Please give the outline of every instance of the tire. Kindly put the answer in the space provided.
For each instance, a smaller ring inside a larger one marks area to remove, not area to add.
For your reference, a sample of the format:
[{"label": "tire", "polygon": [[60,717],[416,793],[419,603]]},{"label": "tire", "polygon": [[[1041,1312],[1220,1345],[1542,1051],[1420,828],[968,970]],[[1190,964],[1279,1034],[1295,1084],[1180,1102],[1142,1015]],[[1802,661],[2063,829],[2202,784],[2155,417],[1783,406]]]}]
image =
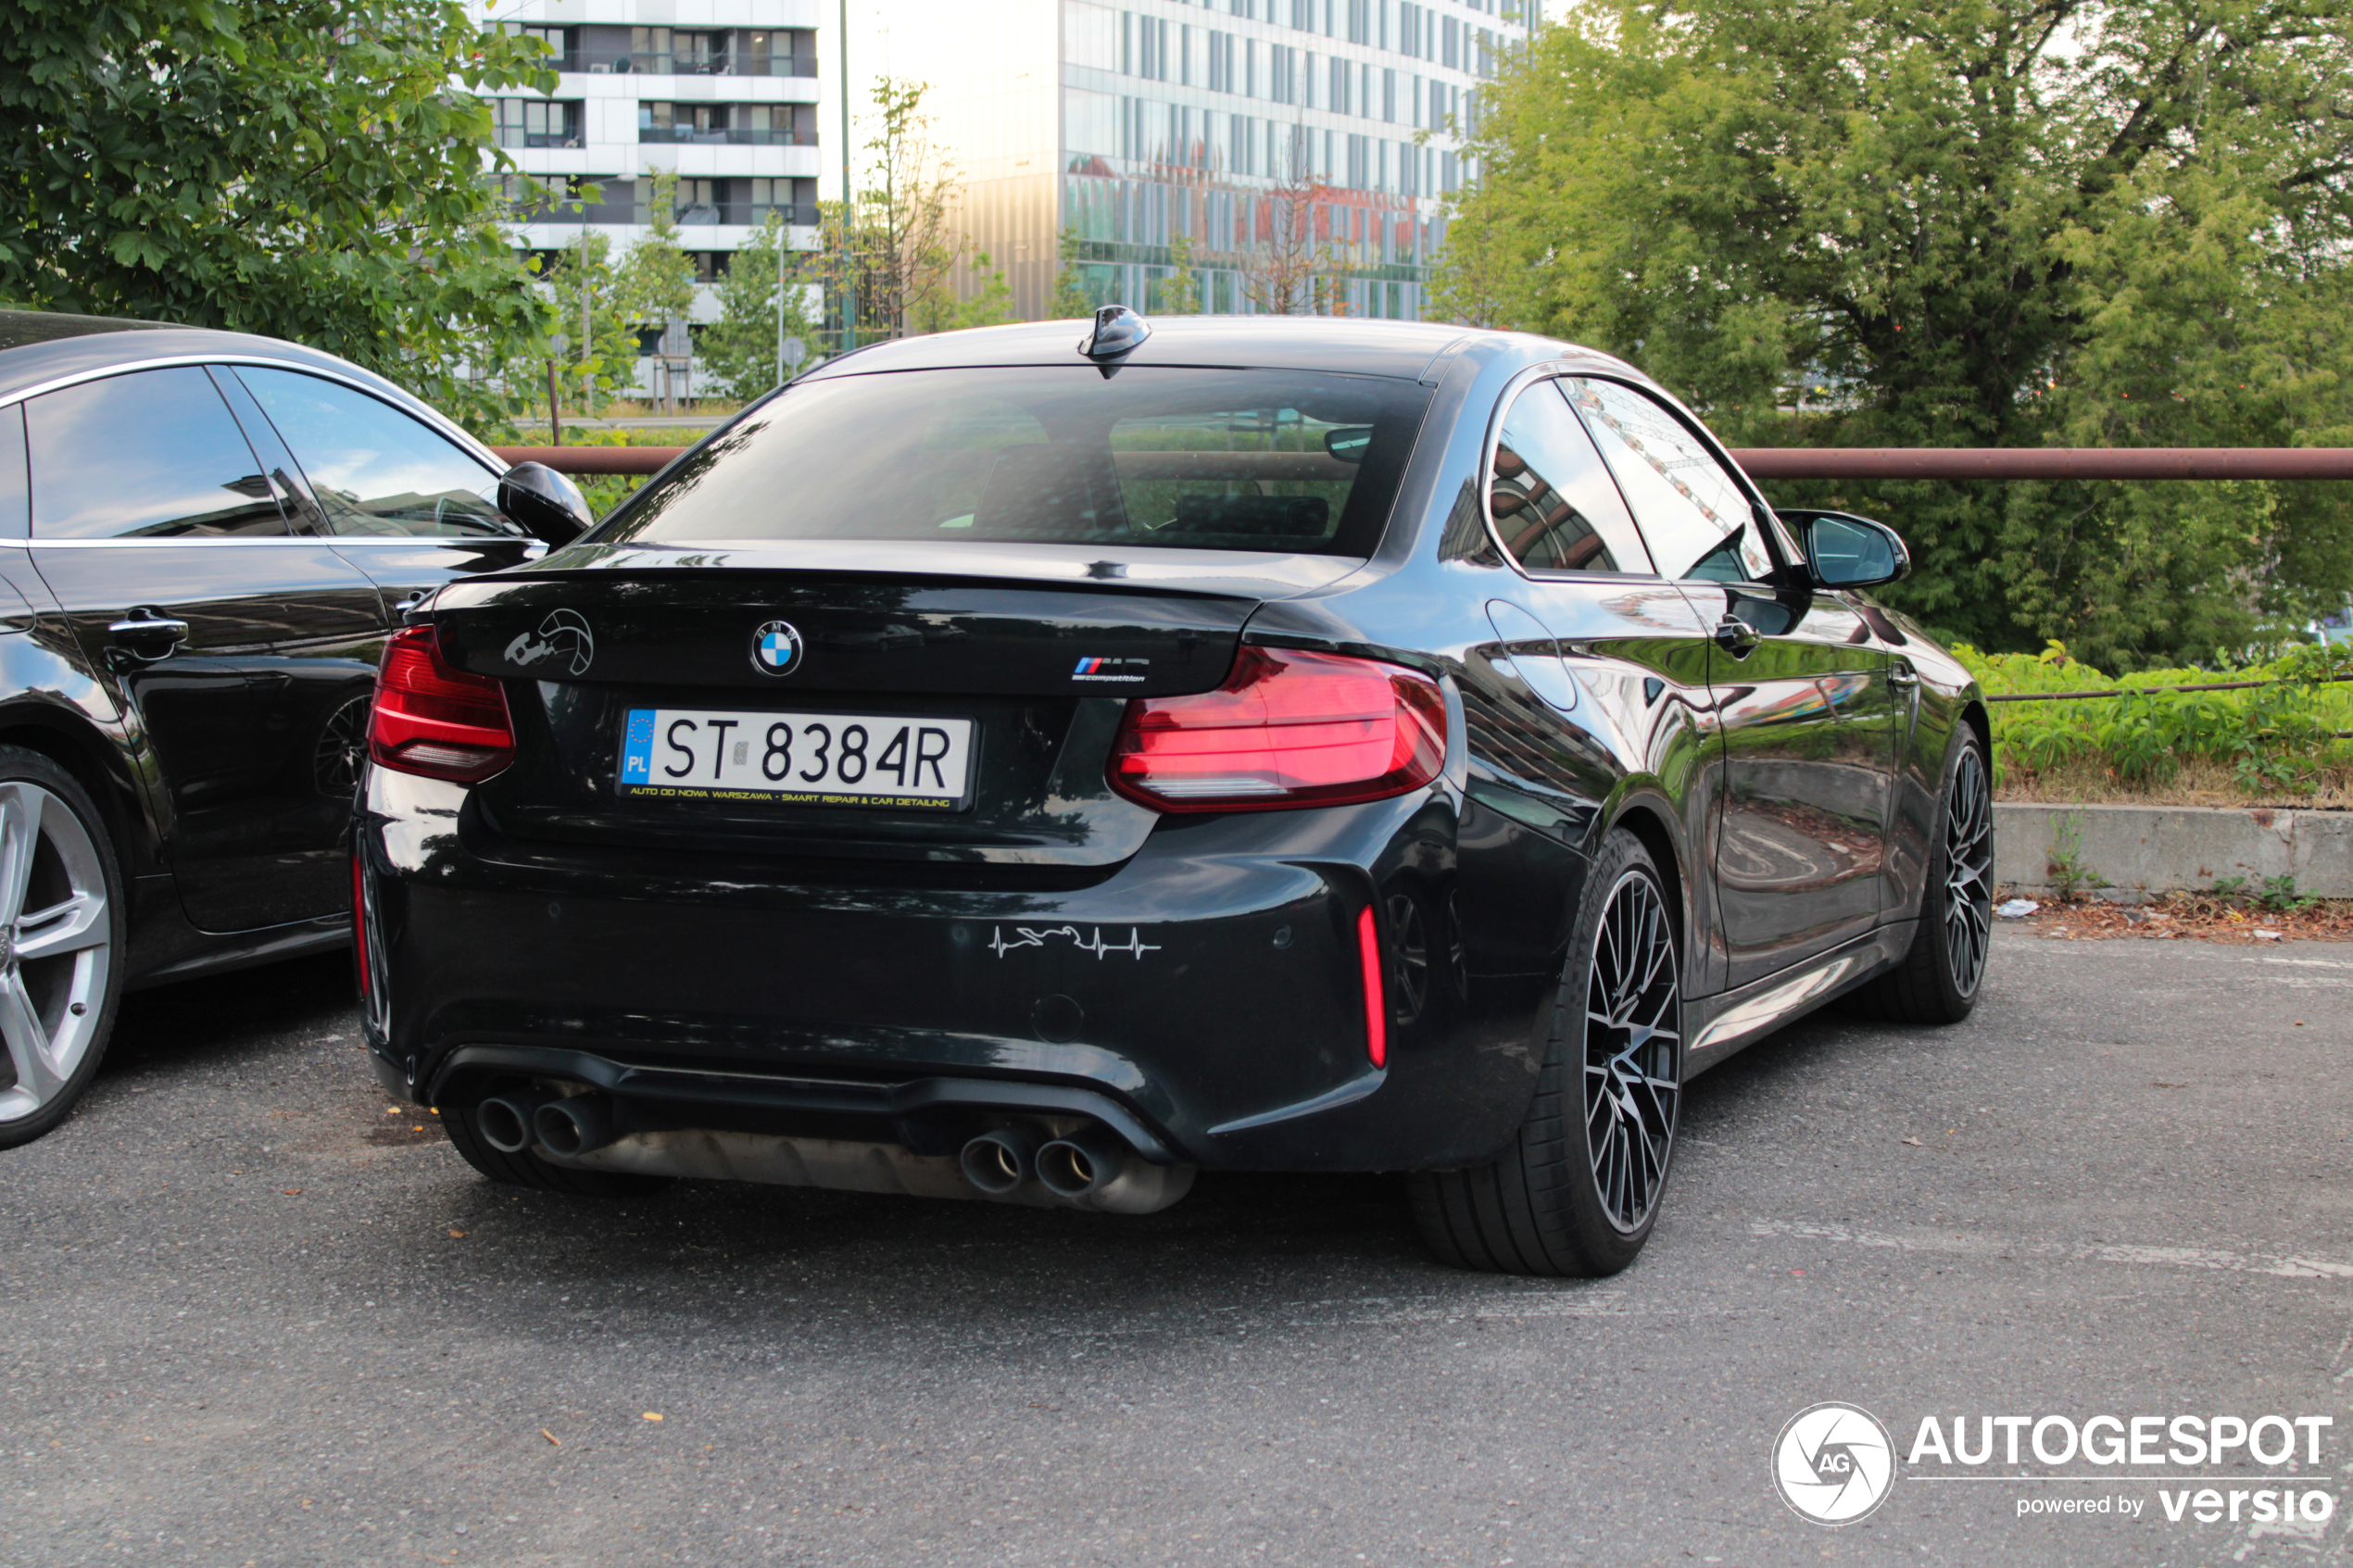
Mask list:
[{"label": "tire", "polygon": [[1973,729],[1962,723],[1948,752],[1938,798],[1934,846],[1929,862],[1914,938],[1904,958],[1893,969],[1852,993],[1845,1010],[1857,1016],[1914,1024],[1949,1024],[1964,1021],[1974,1009],[1990,955],[1993,882],[1993,845],[1990,777],[1982,743]]},{"label": "tire", "polygon": [[1656,867],[1637,838],[1620,830],[1609,837],[1589,872],[1555,1003],[1544,1061],[1526,1120],[1511,1147],[1483,1166],[1416,1174],[1409,1185],[1413,1212],[1427,1243],[1444,1262],[1479,1271],[1548,1276],[1602,1276],[1632,1264],[1650,1236],[1671,1161],[1683,1069],[1680,923]]},{"label": "tire", "polygon": [[492,1183],[585,1198],[620,1198],[648,1196],[670,1186],[673,1177],[582,1169],[556,1164],[526,1149],[510,1155],[485,1142],[474,1123],[475,1101],[443,1102],[440,1120],[453,1146],[469,1164]]},{"label": "tire", "polygon": [[128,918],[118,860],[104,817],[82,785],[49,757],[17,746],[0,746],[0,1148],[18,1147],[44,1135],[66,1119],[95,1077],[113,1027],[122,986]]}]

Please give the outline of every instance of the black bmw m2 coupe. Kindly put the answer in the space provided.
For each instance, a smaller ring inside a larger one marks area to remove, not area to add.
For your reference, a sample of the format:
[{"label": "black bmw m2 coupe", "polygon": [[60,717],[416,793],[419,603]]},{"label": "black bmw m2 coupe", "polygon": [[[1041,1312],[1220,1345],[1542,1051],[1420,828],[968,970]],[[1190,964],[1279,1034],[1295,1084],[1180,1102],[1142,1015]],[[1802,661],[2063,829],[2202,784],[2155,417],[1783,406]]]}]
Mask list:
[{"label": "black bmw m2 coupe", "polygon": [[1833,997],[1923,1024],[1967,1015],[1987,963],[1992,853],[1984,709],[1964,669],[1862,589],[1901,576],[1908,558],[1887,527],[1843,513],[1775,511],[1690,412],[1622,361],[1540,337],[1420,324],[1282,318],[1143,319],[1114,306],[1096,318],[879,344],[807,373],[684,455],[599,526],[538,561],[444,586],[391,642],[377,690],[353,864],[368,1043],[388,1089],[439,1107],[457,1149],[489,1179],[581,1194],[632,1192],[686,1175],[1144,1213],[1179,1200],[1201,1170],[1406,1172],[1420,1227],[1451,1262],[1535,1274],[1602,1274],[1629,1265],[1655,1226],[1689,1076]]}]

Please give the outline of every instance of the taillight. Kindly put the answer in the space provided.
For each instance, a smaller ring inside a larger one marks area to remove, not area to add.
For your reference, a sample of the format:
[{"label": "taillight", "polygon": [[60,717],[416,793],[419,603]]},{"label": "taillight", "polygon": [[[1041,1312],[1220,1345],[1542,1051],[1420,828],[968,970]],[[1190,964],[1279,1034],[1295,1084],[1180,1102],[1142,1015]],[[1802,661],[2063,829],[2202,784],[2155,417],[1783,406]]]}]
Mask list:
[{"label": "taillight", "polygon": [[478,782],[503,770],[513,760],[514,740],[503,688],[499,681],[455,669],[440,658],[434,630],[430,626],[401,629],[387,641],[379,671],[370,731],[370,754],[375,764],[401,771],[461,782]]},{"label": "taillight", "polygon": [[1160,810],[1179,812],[1275,809],[1361,802],[1405,793],[1434,779],[1444,762],[1446,726],[1444,696],[1435,681],[1414,671],[1362,658],[1245,646],[1225,684],[1199,696],[1132,699],[1114,745],[1109,779],[1120,793]]}]

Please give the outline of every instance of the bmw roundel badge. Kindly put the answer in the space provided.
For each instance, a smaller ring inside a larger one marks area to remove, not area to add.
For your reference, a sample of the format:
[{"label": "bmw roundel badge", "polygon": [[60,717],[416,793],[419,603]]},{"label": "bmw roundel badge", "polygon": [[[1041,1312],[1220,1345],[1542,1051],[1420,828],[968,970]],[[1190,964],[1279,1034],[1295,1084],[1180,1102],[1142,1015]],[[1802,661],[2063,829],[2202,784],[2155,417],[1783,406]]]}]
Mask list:
[{"label": "bmw roundel badge", "polygon": [[752,663],[762,673],[778,676],[788,674],[798,668],[801,659],[803,644],[801,635],[794,626],[785,621],[772,621],[761,625],[754,633],[752,647]]}]

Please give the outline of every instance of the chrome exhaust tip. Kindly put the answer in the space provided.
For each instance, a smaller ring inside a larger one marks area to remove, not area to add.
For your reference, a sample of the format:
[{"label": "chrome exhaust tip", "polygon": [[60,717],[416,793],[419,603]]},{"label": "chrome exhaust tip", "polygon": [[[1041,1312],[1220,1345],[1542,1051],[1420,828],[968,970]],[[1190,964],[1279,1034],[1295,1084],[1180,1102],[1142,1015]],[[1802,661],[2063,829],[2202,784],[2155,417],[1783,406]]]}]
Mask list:
[{"label": "chrome exhaust tip", "polygon": [[1006,1197],[1020,1188],[1032,1174],[1039,1139],[1033,1131],[1016,1126],[989,1131],[969,1140],[960,1152],[959,1164],[965,1180],[981,1192],[992,1197]]}]

